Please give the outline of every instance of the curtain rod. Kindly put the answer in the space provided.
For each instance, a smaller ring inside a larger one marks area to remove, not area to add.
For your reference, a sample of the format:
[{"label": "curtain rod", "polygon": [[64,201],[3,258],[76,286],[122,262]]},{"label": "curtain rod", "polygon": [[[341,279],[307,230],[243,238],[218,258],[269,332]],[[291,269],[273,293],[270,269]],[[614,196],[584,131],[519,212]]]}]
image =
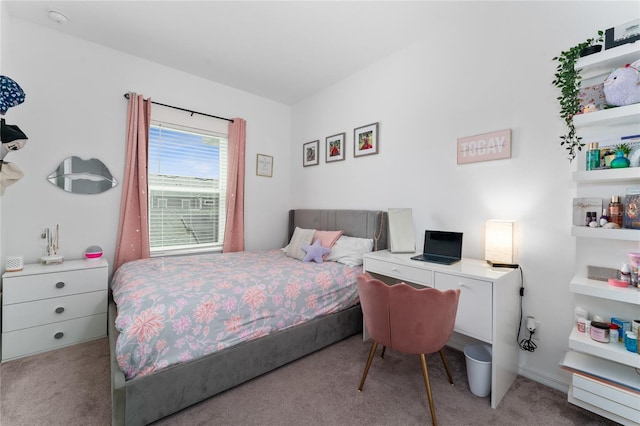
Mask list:
[{"label": "curtain rod", "polygon": [[[150,103],[154,104],[179,110],[187,112],[191,114],[191,115],[196,114],[209,117],[228,121],[233,123],[235,121],[232,119],[226,118],[208,114],[190,110],[183,108],[165,104],[153,101]],[[129,93],[125,93],[124,96],[126,99],[130,99]]]}]

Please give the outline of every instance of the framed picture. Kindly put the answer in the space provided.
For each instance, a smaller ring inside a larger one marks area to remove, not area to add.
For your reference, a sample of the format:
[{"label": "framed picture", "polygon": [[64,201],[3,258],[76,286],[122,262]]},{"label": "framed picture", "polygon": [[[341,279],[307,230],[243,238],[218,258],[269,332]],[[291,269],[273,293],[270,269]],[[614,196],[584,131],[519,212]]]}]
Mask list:
[{"label": "framed picture", "polygon": [[256,175],[259,176],[272,177],[273,171],[273,157],[268,155],[261,154],[257,154],[256,167]]},{"label": "framed picture", "polygon": [[636,20],[605,30],[605,49],[608,49],[629,43],[633,43],[638,40],[640,40],[640,20]]},{"label": "framed picture", "polygon": [[325,149],[326,157],[326,163],[331,162],[343,160],[345,159],[345,152],[344,154],[345,146],[345,133],[340,133],[326,138],[326,145]]},{"label": "framed picture", "polygon": [[354,129],[354,157],[357,157],[374,154],[378,154],[379,141],[378,132],[378,123],[373,123],[368,125]]},{"label": "framed picture", "polygon": [[303,144],[303,167],[311,166],[319,164],[319,140],[310,142]]}]

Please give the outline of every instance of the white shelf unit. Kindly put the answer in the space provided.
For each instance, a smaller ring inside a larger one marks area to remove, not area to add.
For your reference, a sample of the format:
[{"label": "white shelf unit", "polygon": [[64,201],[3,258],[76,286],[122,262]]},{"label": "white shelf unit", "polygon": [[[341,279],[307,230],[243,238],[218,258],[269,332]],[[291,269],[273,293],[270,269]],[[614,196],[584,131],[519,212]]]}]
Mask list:
[{"label": "white shelf unit", "polygon": [[569,348],[581,352],[629,366],[636,368],[640,368],[640,356],[636,353],[626,350],[624,343],[618,342],[604,343],[598,342],[592,339],[585,333],[578,332],[574,326],[569,338]]},{"label": "white shelf unit", "polygon": [[[607,379],[613,382],[614,370],[623,371],[630,376],[637,374],[634,369],[640,368],[640,354],[628,351],[621,342],[602,343],[592,340],[588,334],[578,332],[574,326],[568,338],[569,350],[584,354],[585,361],[583,374],[574,373],[568,396],[570,402],[623,424],[640,424],[640,409],[634,408],[621,418],[620,411],[607,401],[615,400],[615,388]],[[592,280],[585,276],[586,264],[593,260],[594,252],[607,258],[607,250],[621,252],[640,240],[640,229],[608,229],[573,226],[570,234],[576,238],[576,274],[570,282],[570,289],[581,302],[585,301],[601,313],[636,312],[640,309],[640,291],[636,288],[622,288],[611,286],[605,281]],[[638,130],[640,122],[640,104],[635,104],[574,116],[574,124],[580,135],[611,136]],[[616,193],[624,193],[626,187],[640,185],[640,166],[622,169],[609,169],[586,171],[575,171],[572,177],[577,186],[578,196],[588,193],[605,199]],[[640,43],[636,42],[603,51],[580,59],[575,67],[582,70],[583,80],[598,78],[602,80],[615,68],[640,59]],[[590,371],[598,360],[610,360],[616,368],[603,366],[597,371]],[[584,389],[584,373],[599,377],[597,381],[590,383],[588,393]],[[630,407],[640,407],[640,395],[631,391]],[[586,253],[590,259],[580,258]]]},{"label": "white shelf unit", "polygon": [[[640,167],[628,167],[630,168],[612,169],[605,169],[586,171],[577,171],[573,173],[573,180],[577,183],[610,183],[610,182],[623,184],[624,183],[633,183],[640,180]],[[640,106],[637,118],[635,119],[640,119]]]},{"label": "white shelf unit", "polygon": [[583,277],[575,276],[570,283],[570,290],[574,293],[594,297],[606,299],[619,302],[632,303],[630,304],[640,305],[640,291],[632,287],[622,288],[613,286],[604,281],[595,280]]},{"label": "white shelf unit", "polygon": [[640,230],[628,229],[614,229],[592,228],[584,226],[574,226],[573,225],[571,235],[577,237],[596,238],[617,240],[626,241],[640,241]]},{"label": "white shelf unit", "polygon": [[623,45],[580,58],[577,62],[575,68],[580,69],[583,79],[588,79],[609,74],[613,68],[619,67],[636,60],[640,59],[640,42],[636,42]]},{"label": "white shelf unit", "polygon": [[584,128],[592,126],[609,125],[630,125],[638,123],[638,116],[640,113],[640,104],[632,104],[634,105],[629,105],[606,109],[588,113],[580,114],[574,116],[574,126]]}]

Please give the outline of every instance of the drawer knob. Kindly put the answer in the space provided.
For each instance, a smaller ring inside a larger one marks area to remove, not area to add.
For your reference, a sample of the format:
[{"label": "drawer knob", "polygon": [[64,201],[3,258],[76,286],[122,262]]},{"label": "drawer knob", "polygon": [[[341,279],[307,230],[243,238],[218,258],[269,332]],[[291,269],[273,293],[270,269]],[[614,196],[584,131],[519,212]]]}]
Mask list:
[{"label": "drawer knob", "polygon": [[59,282],[57,282],[55,286],[56,286],[56,288],[60,289],[64,287],[65,285],[65,283],[61,281]]},{"label": "drawer knob", "polygon": [[64,335],[64,333],[62,332],[57,332],[54,336],[55,339],[61,339]]},{"label": "drawer knob", "polygon": [[63,313],[65,309],[63,308],[65,307],[58,307],[55,309],[55,313],[59,314]]}]

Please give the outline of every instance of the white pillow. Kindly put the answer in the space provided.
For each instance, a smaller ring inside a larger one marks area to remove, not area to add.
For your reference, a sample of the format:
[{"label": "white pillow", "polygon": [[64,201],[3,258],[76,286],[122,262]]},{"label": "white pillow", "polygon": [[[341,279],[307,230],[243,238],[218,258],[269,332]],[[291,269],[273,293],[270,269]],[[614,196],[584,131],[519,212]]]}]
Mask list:
[{"label": "white pillow", "polygon": [[287,256],[301,260],[305,257],[306,253],[301,247],[311,245],[311,243],[315,233],[315,229],[304,229],[296,227],[292,236],[291,240],[289,244],[286,248],[285,253]]},{"label": "white pillow", "polygon": [[363,255],[373,250],[373,239],[352,237],[342,235],[336,242],[331,249],[331,251],[324,261],[335,261],[350,266],[358,266],[363,264]]}]

